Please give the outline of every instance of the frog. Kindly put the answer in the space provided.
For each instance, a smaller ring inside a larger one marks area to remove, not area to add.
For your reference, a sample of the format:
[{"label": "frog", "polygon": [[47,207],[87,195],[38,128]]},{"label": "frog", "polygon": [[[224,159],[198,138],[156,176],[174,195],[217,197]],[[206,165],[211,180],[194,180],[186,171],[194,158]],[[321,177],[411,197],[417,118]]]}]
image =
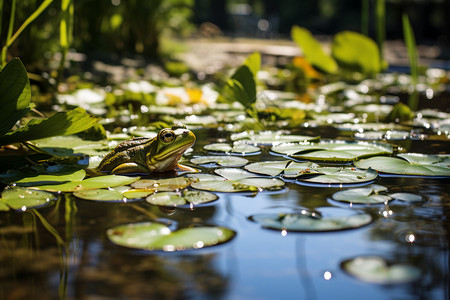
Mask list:
[{"label": "frog", "polygon": [[160,130],[156,137],[152,138],[140,137],[134,138],[123,142],[119,144],[110,152],[104,157],[96,169],[96,173],[125,174],[135,173],[146,174],[172,171],[179,167],[178,162],[184,152],[189,148],[194,145],[196,138],[193,132],[188,129],[184,124],[176,123],[170,128],[165,128]]}]

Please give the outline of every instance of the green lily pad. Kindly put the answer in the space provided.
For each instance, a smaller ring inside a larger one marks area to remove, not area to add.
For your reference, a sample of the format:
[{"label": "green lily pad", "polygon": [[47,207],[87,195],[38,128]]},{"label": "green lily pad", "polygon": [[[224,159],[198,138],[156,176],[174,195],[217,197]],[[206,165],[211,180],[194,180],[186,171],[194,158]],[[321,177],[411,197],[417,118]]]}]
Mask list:
[{"label": "green lily pad", "polygon": [[48,192],[37,190],[20,187],[14,187],[5,189],[2,194],[2,202],[8,206],[12,209],[25,211],[26,209],[40,207],[48,205],[52,200],[56,200],[56,196],[53,194]]},{"label": "green lily pad", "polygon": [[285,160],[287,161],[266,161],[253,163],[246,166],[245,165],[245,169],[251,172],[261,174],[272,176],[276,176],[281,174],[287,178],[294,178],[301,175],[309,174],[315,170],[320,165],[310,162],[306,162],[302,163],[291,161]]},{"label": "green lily pad", "polygon": [[361,204],[376,204],[385,203],[393,199],[389,196],[376,194],[379,192],[387,190],[387,188],[383,186],[373,184],[369,186],[362,188],[357,188],[340,191],[337,192],[332,195],[332,199],[334,200],[352,203]]},{"label": "green lily pad", "polygon": [[174,177],[176,178],[156,179],[142,179],[135,182],[130,185],[136,189],[144,189],[156,191],[174,191],[183,189],[187,187],[191,182],[189,178],[185,177]]},{"label": "green lily pad", "polygon": [[325,211],[331,212],[331,216],[322,216],[319,214],[314,214],[314,216],[300,212],[288,213],[263,213],[252,215],[250,219],[266,228],[278,230],[310,232],[335,231],[358,228],[364,226],[372,222],[372,217],[368,214],[360,212],[350,211],[338,208],[329,208]]},{"label": "green lily pad", "polygon": [[169,192],[161,192],[155,193],[146,198],[146,201],[149,203],[160,206],[171,206],[169,207],[178,206],[182,206],[188,204],[197,205],[217,200],[218,196],[212,193],[204,191],[187,191],[183,193]]},{"label": "green lily pad", "polygon": [[354,162],[354,165],[359,168],[366,169],[371,168],[383,173],[402,175],[432,176],[446,177],[450,177],[450,168],[437,165],[433,165],[428,163],[424,164],[414,164],[400,158],[394,157],[377,156],[366,159],[359,160]]},{"label": "green lily pad", "polygon": [[359,185],[370,182],[374,180],[378,177],[378,173],[374,170],[370,169],[366,170],[363,170],[352,167],[319,167],[314,170],[315,173],[304,175],[297,177],[297,183],[307,185],[331,186],[352,185]]},{"label": "green lily pad", "polygon": [[424,165],[440,166],[441,167],[450,168],[450,155],[446,154],[439,154],[435,155],[414,153],[402,153],[397,156],[407,160],[408,161],[413,164]]},{"label": "green lily pad", "polygon": [[224,227],[199,227],[185,228],[175,231],[171,231],[166,225],[153,222],[148,222],[144,223],[135,223],[117,226],[108,230],[107,235],[110,241],[117,245],[124,247],[142,250],[152,251],[156,250],[169,251],[178,251],[208,247],[228,242],[237,234],[234,231]]},{"label": "green lily pad", "polygon": [[36,186],[37,189],[43,190],[65,192],[70,192],[95,189],[106,188],[124,185],[128,185],[138,180],[141,177],[132,177],[116,175],[103,175],[105,176],[100,176],[86,179],[81,181],[74,181],[61,184],[53,185],[46,185]]},{"label": "green lily pad", "polygon": [[249,143],[257,145],[273,145],[282,143],[297,142],[307,142],[315,141],[319,140],[320,136],[316,136],[292,135],[288,134],[282,131],[262,131],[257,133],[252,131],[244,131],[244,132],[232,134],[229,138],[234,141],[238,140],[245,143]]},{"label": "green lily pad", "polygon": [[128,199],[135,199],[144,198],[155,192],[154,190],[148,189],[128,189],[130,190],[123,191],[122,194],[124,196]]},{"label": "green lily pad", "polygon": [[189,177],[194,179],[190,186],[196,189],[217,192],[257,192],[263,190],[277,190],[282,189],[285,185],[284,181],[274,178],[265,178],[257,177],[253,174],[240,169],[228,168],[224,168],[214,171],[221,176],[209,174],[190,174]]},{"label": "green lily pad", "polygon": [[247,155],[252,155],[256,154],[260,152],[260,148],[256,146],[250,145],[243,143],[233,143],[233,146],[230,145],[226,143],[215,143],[204,146],[204,149],[209,151],[216,152],[223,152],[232,154]]},{"label": "green lily pad", "polygon": [[64,182],[71,181],[79,181],[83,180],[86,174],[85,170],[78,170],[73,172],[65,174],[51,175],[47,174],[43,174],[35,176],[23,178],[15,182],[17,185],[24,186],[29,186],[43,184],[47,184]]},{"label": "green lily pad", "polygon": [[215,163],[221,166],[230,167],[236,167],[245,165],[248,161],[247,159],[240,157],[226,155],[223,155],[219,156],[204,156],[198,157],[191,159],[191,162],[197,164],[202,164]]},{"label": "green lily pad", "polygon": [[85,200],[104,201],[108,202],[115,201],[113,202],[119,201],[123,201],[125,197],[124,196],[121,192],[111,189],[95,189],[91,190],[86,190],[76,191],[72,194],[77,197]]},{"label": "green lily pad", "polygon": [[294,158],[316,161],[342,161],[349,162],[364,157],[387,154],[392,154],[393,150],[391,145],[378,143],[379,144],[363,143],[324,142],[318,143],[304,144],[290,143],[286,143],[278,145],[272,147],[272,151],[276,153],[287,155]]},{"label": "green lily pad", "polygon": [[60,156],[71,155],[78,153],[89,155],[105,155],[118,144],[116,141],[108,141],[104,140],[98,141],[84,140],[77,136],[72,135],[70,136],[59,136],[41,139],[34,141],[34,145],[35,144],[42,149],[51,154]]},{"label": "green lily pad", "polygon": [[341,265],[346,272],[362,281],[379,284],[400,284],[412,282],[419,280],[421,278],[422,274],[421,270],[417,267],[408,264],[390,263],[383,258],[375,256],[362,256],[344,261]]},{"label": "green lily pad", "polygon": [[388,195],[394,199],[406,202],[413,203],[421,202],[425,200],[423,196],[417,194],[409,193],[394,193],[392,194]]}]

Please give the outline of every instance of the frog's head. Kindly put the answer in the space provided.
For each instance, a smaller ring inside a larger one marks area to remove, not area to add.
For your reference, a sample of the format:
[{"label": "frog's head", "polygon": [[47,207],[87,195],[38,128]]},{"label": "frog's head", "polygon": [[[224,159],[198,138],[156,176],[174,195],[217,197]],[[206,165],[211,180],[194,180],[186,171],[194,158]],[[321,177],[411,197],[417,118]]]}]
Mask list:
[{"label": "frog's head", "polygon": [[188,130],[184,124],[176,123],[170,128],[165,128],[160,131],[152,144],[152,148],[154,148],[147,152],[146,158],[146,162],[149,169],[161,172],[174,169],[176,166],[179,159],[184,152],[195,143],[196,138],[192,131]]}]

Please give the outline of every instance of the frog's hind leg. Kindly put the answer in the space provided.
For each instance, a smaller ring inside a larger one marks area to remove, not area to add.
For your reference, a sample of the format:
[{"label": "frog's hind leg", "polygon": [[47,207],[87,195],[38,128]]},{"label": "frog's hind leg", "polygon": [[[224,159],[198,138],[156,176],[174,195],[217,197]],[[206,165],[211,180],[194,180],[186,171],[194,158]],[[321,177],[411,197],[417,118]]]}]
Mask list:
[{"label": "frog's hind leg", "polygon": [[144,166],[140,164],[132,162],[128,162],[130,163],[124,163],[119,165],[112,170],[111,173],[116,174],[121,174],[140,173],[149,173],[149,170]]}]

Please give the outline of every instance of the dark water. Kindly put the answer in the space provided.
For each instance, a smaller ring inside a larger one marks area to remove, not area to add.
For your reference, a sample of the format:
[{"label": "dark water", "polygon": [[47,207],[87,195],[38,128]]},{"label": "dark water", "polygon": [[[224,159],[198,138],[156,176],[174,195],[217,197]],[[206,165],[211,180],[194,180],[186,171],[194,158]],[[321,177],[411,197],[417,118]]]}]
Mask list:
[{"label": "dark water", "polygon": [[[426,202],[412,205],[394,201],[388,205],[374,205],[360,208],[374,215],[376,221],[362,228],[336,232],[316,233],[283,232],[265,229],[247,218],[252,214],[269,211],[274,207],[297,207],[316,208],[339,205],[328,199],[339,188],[309,187],[289,182],[283,191],[261,193],[254,195],[219,193],[219,200],[210,205],[189,209],[161,209],[144,202],[122,203],[100,203],[81,200],[69,195],[63,195],[56,205],[38,210],[38,214],[29,211],[24,213],[17,212],[1,213],[0,224],[0,299],[244,299],[449,299],[449,221],[450,213],[449,180],[411,177],[381,177],[375,182],[389,188],[390,192],[404,192],[417,193],[427,198]],[[238,235],[228,243],[204,249],[175,253],[133,251],[113,245],[107,240],[105,233],[108,228],[120,224],[152,220],[154,216],[177,222],[179,228],[196,224],[222,225],[235,230]],[[354,256],[378,255],[390,261],[414,264],[423,270],[422,278],[417,282],[405,284],[376,284],[364,282],[345,273],[341,267],[342,262]],[[404,146],[412,152],[435,153],[448,149],[449,142],[407,141]],[[202,145],[211,141],[211,136],[218,137],[216,132],[200,131],[196,133],[199,138],[194,150],[200,154]],[[40,216],[58,231],[59,235],[71,243],[66,247],[59,245],[55,238],[43,224]],[[250,160],[277,159],[264,149],[260,157],[249,157]],[[314,133],[327,133],[327,128],[316,128]],[[407,240],[413,234],[414,241]]]}]

